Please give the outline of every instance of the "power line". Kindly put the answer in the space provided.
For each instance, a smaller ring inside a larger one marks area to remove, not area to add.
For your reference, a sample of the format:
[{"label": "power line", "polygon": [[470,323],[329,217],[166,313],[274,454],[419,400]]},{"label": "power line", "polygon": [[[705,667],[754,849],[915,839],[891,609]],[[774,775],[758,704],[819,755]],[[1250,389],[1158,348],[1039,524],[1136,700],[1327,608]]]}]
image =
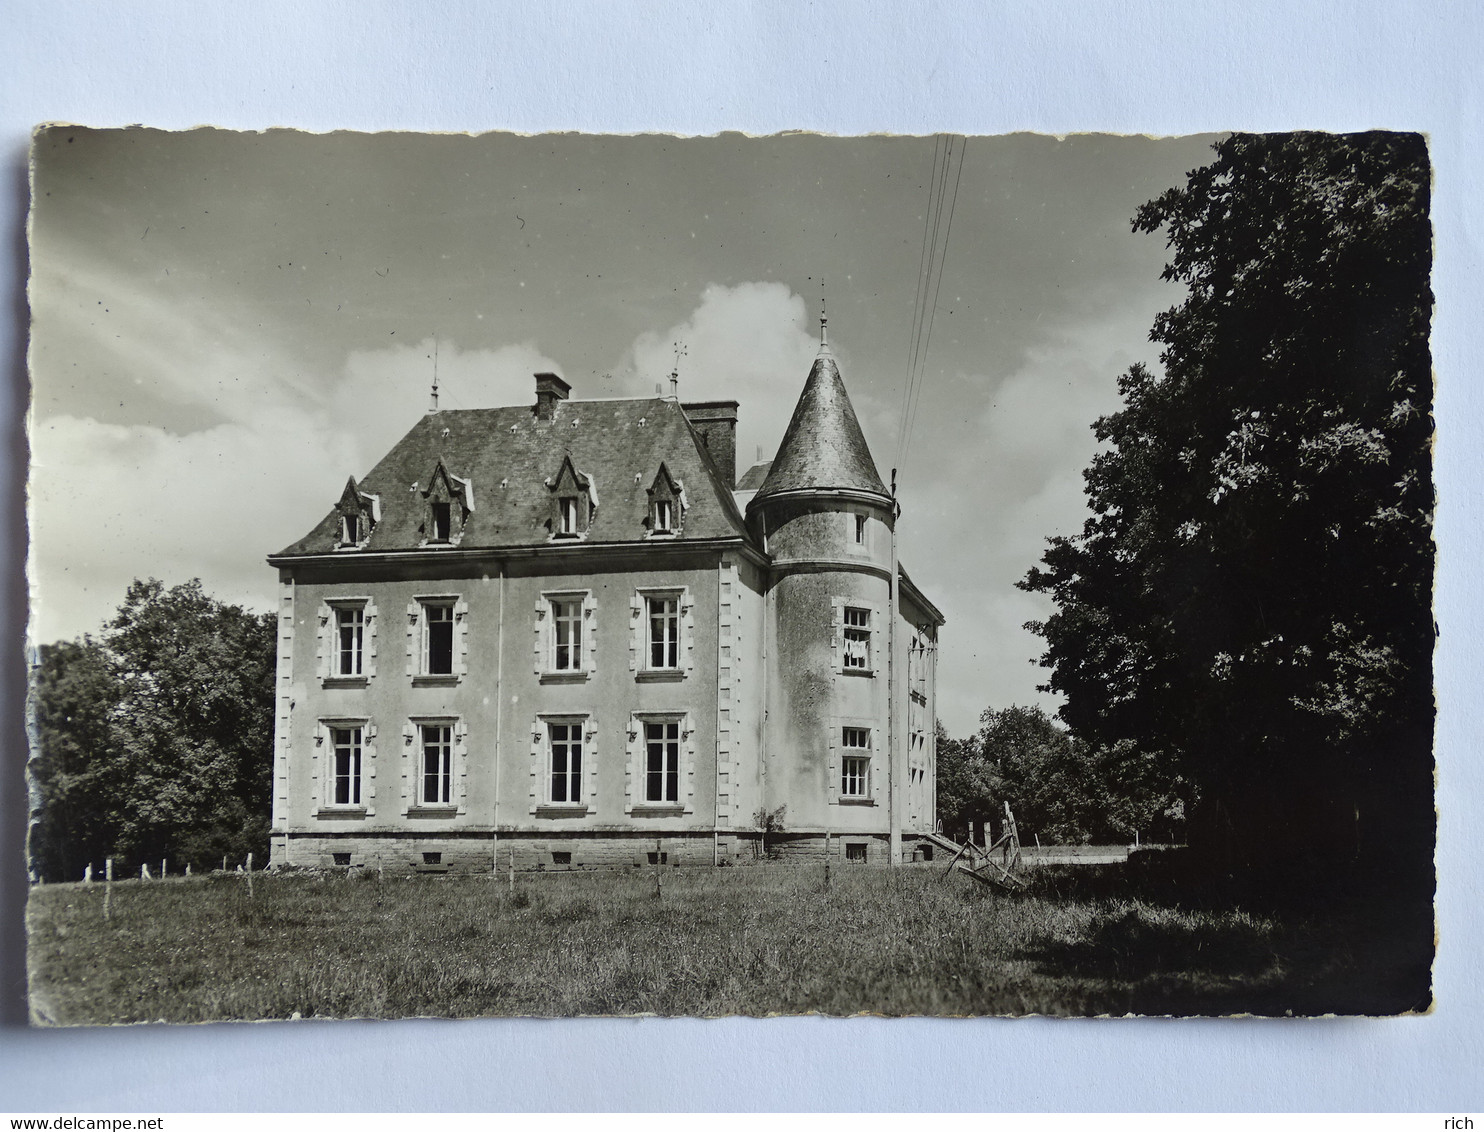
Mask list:
[{"label": "power line", "polygon": [[[955,136],[947,135],[937,139],[925,211],[923,241],[908,352],[907,372],[903,390],[902,415],[898,439],[897,468],[904,464],[909,451],[928,360],[942,278],[962,174],[965,139],[957,138],[957,171],[953,172]],[[947,191],[951,172],[953,176],[952,194]]]}]

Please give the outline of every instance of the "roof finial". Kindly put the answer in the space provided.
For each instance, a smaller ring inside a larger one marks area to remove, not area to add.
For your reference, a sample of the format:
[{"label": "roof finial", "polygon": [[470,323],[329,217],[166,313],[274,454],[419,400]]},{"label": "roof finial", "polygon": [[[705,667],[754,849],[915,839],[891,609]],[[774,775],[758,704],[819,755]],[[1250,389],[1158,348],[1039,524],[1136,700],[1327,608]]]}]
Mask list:
[{"label": "roof finial", "polygon": [[827,339],[827,318],[826,307],[825,278],[822,274],[821,281],[821,313],[820,318],[821,350],[827,350],[828,346]]},{"label": "roof finial", "polygon": [[680,359],[688,354],[688,349],[682,341],[677,340],[674,344],[675,357],[674,366],[670,375],[670,395],[672,399],[678,400],[678,371]]},{"label": "roof finial", "polygon": [[432,359],[434,362],[431,392],[430,412],[434,413],[438,412],[438,388],[437,365],[438,346],[436,334],[435,332],[435,352]]}]

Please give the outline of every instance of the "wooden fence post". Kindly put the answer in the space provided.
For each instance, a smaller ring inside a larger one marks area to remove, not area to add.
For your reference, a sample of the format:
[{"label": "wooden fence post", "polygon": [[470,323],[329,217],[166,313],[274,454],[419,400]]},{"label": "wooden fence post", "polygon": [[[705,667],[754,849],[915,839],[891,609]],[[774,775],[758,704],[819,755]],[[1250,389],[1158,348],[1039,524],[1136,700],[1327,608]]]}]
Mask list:
[{"label": "wooden fence post", "polygon": [[83,877],[84,883],[91,884],[93,879],[93,871],[91,863],[90,861],[85,867],[84,878]]},{"label": "wooden fence post", "polygon": [[513,839],[510,844],[508,869],[509,875],[509,890],[513,896],[515,889],[515,845]]},{"label": "wooden fence post", "polygon": [[657,898],[662,898],[663,894],[662,889],[663,887],[662,842],[661,838],[656,840],[655,865],[655,876],[656,886],[655,893]]},{"label": "wooden fence post", "polygon": [[824,865],[824,887],[828,891],[831,885],[831,834],[827,830],[825,834],[824,849],[825,858]]},{"label": "wooden fence post", "polygon": [[248,886],[248,892],[249,898],[253,898],[253,854],[249,852],[246,859],[246,867]]}]

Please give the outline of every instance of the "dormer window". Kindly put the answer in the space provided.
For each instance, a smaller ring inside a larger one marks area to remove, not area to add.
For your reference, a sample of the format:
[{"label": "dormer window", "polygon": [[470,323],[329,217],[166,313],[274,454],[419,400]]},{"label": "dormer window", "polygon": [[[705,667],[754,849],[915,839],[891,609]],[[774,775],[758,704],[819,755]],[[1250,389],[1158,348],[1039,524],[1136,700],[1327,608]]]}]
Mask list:
[{"label": "dormer window", "polygon": [[436,501],[431,504],[433,528],[430,540],[447,543],[450,539],[452,519],[452,507],[449,501]]},{"label": "dormer window", "polygon": [[556,478],[545,482],[552,493],[552,511],[548,524],[552,539],[578,539],[586,536],[598,506],[596,488],[591,477],[577,471],[568,455],[564,460]]},{"label": "dormer window", "polygon": [[422,493],[424,511],[422,524],[423,546],[457,546],[463,539],[469,518],[474,509],[473,489],[471,480],[452,475],[440,460],[435,466]]},{"label": "dormer window", "polygon": [[684,487],[672,478],[666,466],[662,462],[652,485],[648,490],[649,510],[647,522],[650,537],[665,537],[678,535],[685,511]]},{"label": "dormer window", "polygon": [[380,497],[360,490],[352,476],[348,481],[336,506],[339,530],[336,545],[336,550],[352,550],[362,548],[369,539],[372,531],[380,518]]}]

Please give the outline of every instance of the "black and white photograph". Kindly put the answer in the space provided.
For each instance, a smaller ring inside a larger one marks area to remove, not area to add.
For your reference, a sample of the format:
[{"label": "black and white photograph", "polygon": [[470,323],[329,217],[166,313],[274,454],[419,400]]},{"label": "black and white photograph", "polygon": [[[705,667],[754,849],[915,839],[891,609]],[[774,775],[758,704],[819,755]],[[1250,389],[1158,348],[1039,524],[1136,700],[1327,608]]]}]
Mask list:
[{"label": "black and white photograph", "polygon": [[27,965],[30,1022],[47,1027],[306,1019],[637,1016],[1276,1016],[1425,1014],[1434,1008],[1432,163],[1424,135],[1400,131],[1115,135],[719,136],[108,129],[51,124],[33,134],[30,175],[30,715]]}]

